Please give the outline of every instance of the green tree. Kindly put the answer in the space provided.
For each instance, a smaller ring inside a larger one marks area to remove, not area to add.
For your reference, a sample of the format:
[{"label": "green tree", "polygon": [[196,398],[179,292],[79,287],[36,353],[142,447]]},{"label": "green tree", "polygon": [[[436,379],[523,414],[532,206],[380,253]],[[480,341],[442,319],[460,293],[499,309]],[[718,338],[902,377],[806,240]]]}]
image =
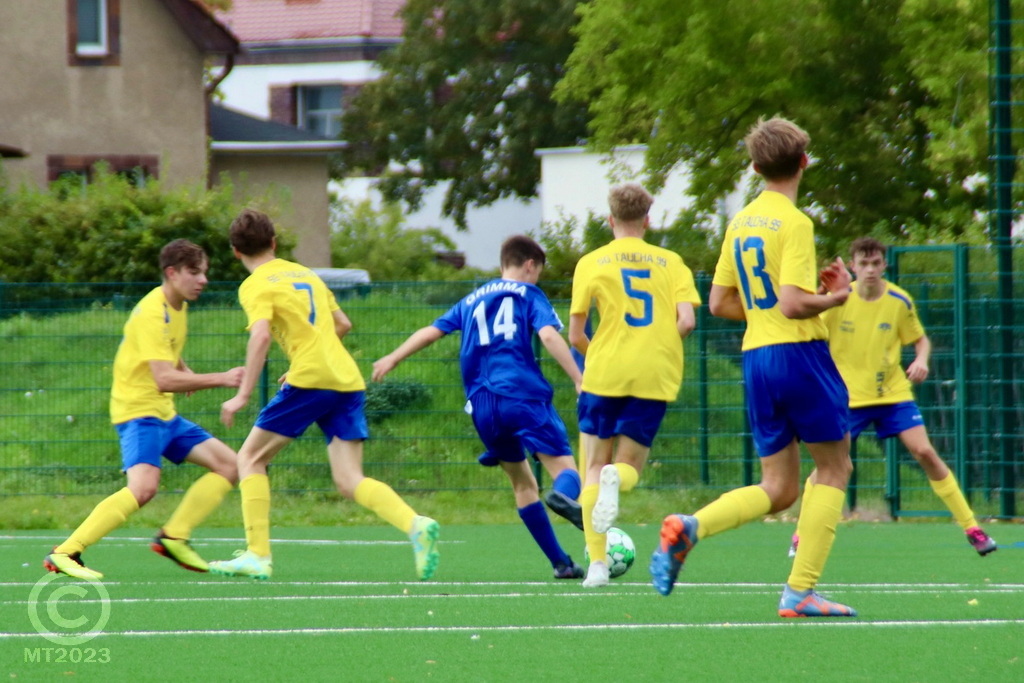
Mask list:
[{"label": "green tree", "polygon": [[831,251],[854,235],[876,230],[897,237],[917,226],[940,225],[955,236],[978,220],[986,201],[985,184],[974,177],[986,169],[987,83],[986,79],[987,13],[985,0],[759,0],[594,0],[580,6],[576,45],[555,95],[560,101],[588,102],[594,145],[601,150],[632,141],[649,144],[646,162],[656,188],[668,170],[685,161],[692,169],[697,204],[691,220],[707,226],[714,216],[715,202],[736,187],[748,164],[740,140],[758,117],[779,114],[795,120],[812,134],[813,167],[804,180],[804,203],[821,223],[820,238]]},{"label": "green tree", "polygon": [[480,275],[480,271],[472,268],[457,269],[436,259],[439,253],[453,251],[457,245],[438,228],[410,229],[404,228],[404,217],[398,204],[387,204],[377,210],[369,199],[358,202],[337,198],[331,204],[331,262],[335,267],[366,269],[373,280],[393,282],[404,281],[472,279]]},{"label": "green tree", "polygon": [[417,208],[425,188],[451,180],[442,211],[464,229],[467,207],[487,205],[503,197],[535,197],[540,171],[535,149],[578,144],[585,133],[586,111],[582,104],[553,102],[551,95],[573,43],[569,30],[574,22],[575,0],[409,0],[402,11],[404,27],[402,44],[381,56],[382,78],[364,86],[344,115],[342,126],[349,145],[335,174],[382,173],[381,190],[389,201],[404,200]]}]

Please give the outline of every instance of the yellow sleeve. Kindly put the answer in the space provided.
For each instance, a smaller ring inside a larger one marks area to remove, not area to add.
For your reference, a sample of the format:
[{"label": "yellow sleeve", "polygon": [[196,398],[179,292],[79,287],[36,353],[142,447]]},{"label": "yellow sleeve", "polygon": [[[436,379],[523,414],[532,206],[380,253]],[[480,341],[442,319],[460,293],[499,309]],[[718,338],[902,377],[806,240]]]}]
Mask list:
[{"label": "yellow sleeve", "polygon": [[817,278],[816,257],[812,223],[806,218],[794,221],[790,230],[780,236],[784,241],[781,253],[781,261],[779,286],[794,285],[804,290],[812,293],[817,290]]}]

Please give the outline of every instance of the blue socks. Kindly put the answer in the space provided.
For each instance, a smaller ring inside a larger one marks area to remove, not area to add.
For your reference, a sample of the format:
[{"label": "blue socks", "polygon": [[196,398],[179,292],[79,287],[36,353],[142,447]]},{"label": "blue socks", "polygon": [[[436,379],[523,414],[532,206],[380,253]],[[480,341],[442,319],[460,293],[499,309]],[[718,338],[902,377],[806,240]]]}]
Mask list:
[{"label": "blue socks", "polygon": [[517,510],[520,517],[538,545],[544,553],[553,567],[560,563],[566,563],[570,560],[559,544],[546,511],[542,503],[538,501]]},{"label": "blue socks", "polygon": [[561,493],[573,500],[578,500],[582,487],[580,475],[577,471],[567,469],[562,471],[554,481],[552,485],[552,489]]}]

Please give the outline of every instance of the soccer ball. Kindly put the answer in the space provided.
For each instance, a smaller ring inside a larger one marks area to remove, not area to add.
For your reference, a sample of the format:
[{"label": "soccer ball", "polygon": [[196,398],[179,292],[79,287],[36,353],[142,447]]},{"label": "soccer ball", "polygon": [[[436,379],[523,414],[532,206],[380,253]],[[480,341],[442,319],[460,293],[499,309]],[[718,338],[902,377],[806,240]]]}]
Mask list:
[{"label": "soccer ball", "polygon": [[[632,538],[620,528],[612,527],[607,531],[607,543],[606,547],[610,578],[616,578],[624,575],[633,564],[636,557],[636,550]],[[585,551],[584,555],[586,565],[590,563],[589,551]]]}]

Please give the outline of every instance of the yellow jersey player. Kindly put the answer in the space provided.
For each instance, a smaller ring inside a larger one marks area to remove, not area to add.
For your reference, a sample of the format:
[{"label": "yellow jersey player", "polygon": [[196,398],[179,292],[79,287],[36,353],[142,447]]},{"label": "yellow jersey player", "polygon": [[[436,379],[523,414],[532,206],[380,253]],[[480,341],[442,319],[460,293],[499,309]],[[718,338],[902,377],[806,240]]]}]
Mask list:
[{"label": "yellow jersey player", "polygon": [[418,579],[431,579],[438,564],[437,540],[439,533],[437,521],[417,514],[389,485],[362,474],[363,442],[369,435],[365,411],[365,384],[355,362],[341,342],[352,326],[331,292],[315,273],[302,265],[276,257],[276,238],[273,223],[264,213],[244,209],[230,226],[230,241],[235,255],[251,274],[240,286],[239,299],[247,317],[250,336],[246,353],[246,375],[235,396],[222,404],[221,421],[232,426],[236,413],[248,404],[274,337],[287,356],[290,364],[281,389],[260,413],[238,454],[242,511],[248,548],[235,559],[209,563],[212,573],[267,579],[272,575],[269,523],[270,487],[266,468],[276,454],[315,422],[325,436],[333,480],[340,494],[367,508],[408,535],[413,545]]},{"label": "yellow jersey player", "polygon": [[[829,331],[829,349],[850,393],[851,439],[856,440],[864,429],[873,425],[879,440],[897,436],[924,470],[930,485],[964,531],[969,544],[982,556],[997,550],[997,545],[980,527],[954,475],[939,456],[929,438],[913,394],[912,385],[921,383],[928,377],[931,343],[918,317],[913,300],[904,290],[884,279],[887,247],[876,239],[863,237],[852,242],[850,265],[857,279],[844,305],[826,311],[822,317]],[[915,358],[904,371],[901,365],[901,350],[906,345],[914,345]]]},{"label": "yellow jersey player", "polygon": [[827,348],[825,327],[818,314],[847,300],[850,277],[839,259],[824,274],[832,293],[819,294],[812,223],[796,206],[799,187],[807,162],[808,135],[791,121],[775,118],[758,121],[744,140],[755,169],[765,180],[764,191],[730,221],[715,272],[709,302],[712,315],[747,322],[741,349],[748,415],[763,472],[760,484],[730,491],[692,515],[670,515],[663,520],[659,545],[649,563],[654,586],[663,596],[670,593],[688,553],[700,540],[792,506],[799,493],[800,452],[798,442],[805,441],[818,470],[818,480],[799,515],[798,532],[802,540],[780,601],[778,613],[784,617],[856,616],[854,609],[818,595],[814,590],[829,555],[843,507],[850,471],[847,390]]},{"label": "yellow jersey player", "polygon": [[[580,495],[586,544],[591,560],[583,586],[600,587],[609,584],[605,534],[619,515],[619,492],[634,489],[669,403],[676,399],[683,377],[683,340],[695,327],[695,307],[701,303],[691,272],[677,253],[646,243],[642,238],[649,225],[649,211],[654,199],[641,185],[629,183],[612,187],[609,194],[610,224],[615,238],[610,243],[581,257],[574,272],[568,341],[586,358],[578,407],[578,421],[587,462],[584,487]],[[596,306],[599,323],[591,341],[586,333],[587,317],[592,305]]]},{"label": "yellow jersey player", "polygon": [[162,457],[177,465],[187,461],[210,470],[193,484],[151,544],[152,549],[191,571],[208,572],[208,564],[189,544],[191,533],[221,502],[237,481],[236,456],[231,448],[176,412],[173,394],[220,387],[239,387],[244,372],[241,366],[222,373],[195,374],[182,359],[188,329],[187,322],[188,301],[195,301],[207,283],[208,258],[201,247],[181,238],[164,246],[158,258],[164,281],[137,303],[124,327],[123,337],[115,357],[110,405],[111,420],[119,436],[126,486],[100,502],[78,528],[43,561],[47,569],[81,579],[99,579],[104,575],[83,565],[80,553],[123,524],[127,518],[154,497],[159,487]]}]

